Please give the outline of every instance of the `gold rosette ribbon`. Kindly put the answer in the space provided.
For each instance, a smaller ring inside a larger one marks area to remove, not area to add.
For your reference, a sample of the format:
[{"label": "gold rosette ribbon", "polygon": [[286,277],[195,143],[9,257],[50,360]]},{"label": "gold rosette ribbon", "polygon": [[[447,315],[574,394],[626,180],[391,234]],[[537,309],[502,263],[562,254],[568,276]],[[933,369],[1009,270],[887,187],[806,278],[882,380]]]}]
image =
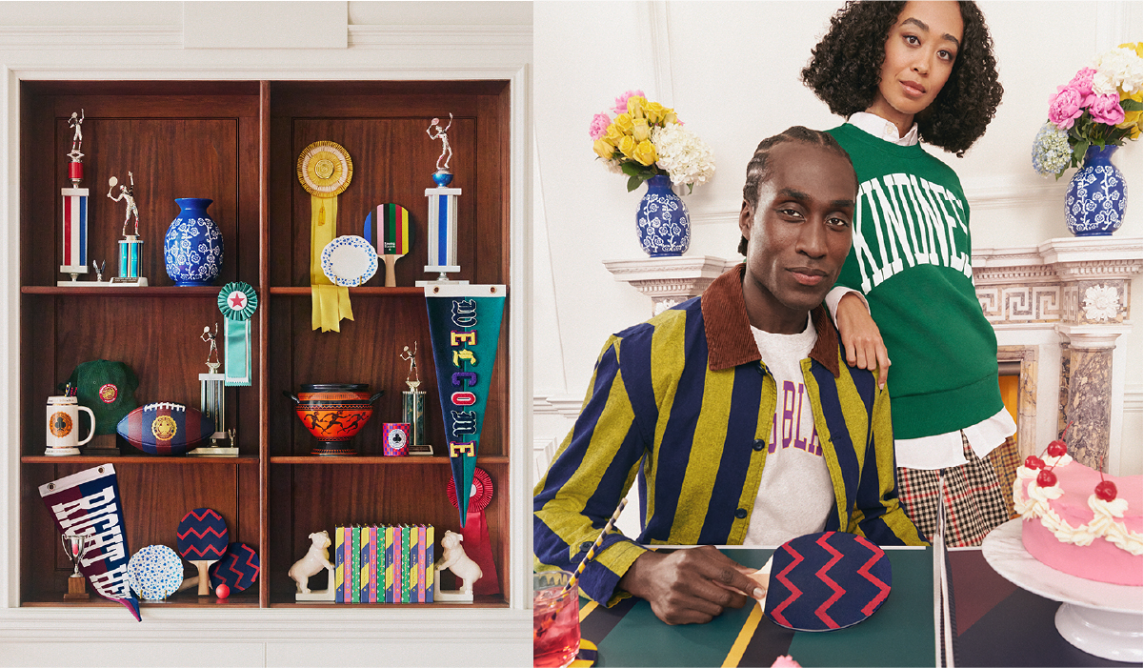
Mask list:
[{"label": "gold rosette ribbon", "polygon": [[348,288],[336,285],[323,273],[321,259],[322,250],[336,237],[337,196],[347,188],[352,178],[352,161],[345,147],[330,141],[318,141],[307,146],[299,156],[297,164],[298,177],[303,187],[311,196],[311,258],[310,271],[312,294],[312,329],[340,332],[340,319],[353,320]]}]

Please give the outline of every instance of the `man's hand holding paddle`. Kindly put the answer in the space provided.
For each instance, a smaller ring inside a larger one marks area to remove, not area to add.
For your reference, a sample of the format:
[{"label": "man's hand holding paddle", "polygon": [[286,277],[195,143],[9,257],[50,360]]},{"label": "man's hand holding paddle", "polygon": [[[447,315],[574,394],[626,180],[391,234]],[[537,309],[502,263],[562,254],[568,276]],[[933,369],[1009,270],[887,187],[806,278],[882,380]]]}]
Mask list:
[{"label": "man's hand holding paddle", "polygon": [[766,589],[746,575],[756,570],[739,564],[709,545],[695,548],[678,550],[668,553],[649,551],[639,557],[619,582],[620,587],[633,595],[648,601],[657,617],[670,625],[709,622],[726,608],[741,608],[750,599],[763,599]]}]

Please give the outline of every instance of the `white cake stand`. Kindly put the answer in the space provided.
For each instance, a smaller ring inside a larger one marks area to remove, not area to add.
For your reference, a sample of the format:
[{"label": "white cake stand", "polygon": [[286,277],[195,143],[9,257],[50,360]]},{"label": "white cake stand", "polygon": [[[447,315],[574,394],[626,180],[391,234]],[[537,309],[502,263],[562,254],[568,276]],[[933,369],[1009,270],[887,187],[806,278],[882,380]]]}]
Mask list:
[{"label": "white cake stand", "polygon": [[1144,638],[1144,587],[1117,585],[1087,580],[1055,570],[1032,557],[1024,547],[1021,536],[1021,518],[1006,522],[988,534],[982,544],[982,553],[989,565],[1002,576],[1025,590],[1062,603],[1055,616],[1055,626],[1064,639],[1084,652],[1107,659],[1126,662],[1141,662],[1144,657],[1142,642]]}]

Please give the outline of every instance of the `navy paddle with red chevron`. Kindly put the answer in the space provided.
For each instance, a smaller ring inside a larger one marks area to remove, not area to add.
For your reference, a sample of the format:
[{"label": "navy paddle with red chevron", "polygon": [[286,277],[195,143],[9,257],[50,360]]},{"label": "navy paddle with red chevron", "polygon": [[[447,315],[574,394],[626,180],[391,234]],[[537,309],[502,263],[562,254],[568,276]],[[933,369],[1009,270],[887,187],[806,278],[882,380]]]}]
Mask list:
[{"label": "navy paddle with red chevron", "polygon": [[211,590],[216,590],[220,584],[225,584],[234,592],[240,592],[250,587],[256,580],[260,571],[260,564],[257,552],[253,547],[243,543],[234,542],[229,545],[222,559],[212,565],[209,570]]},{"label": "navy paddle with red chevron", "polygon": [[198,508],[188,512],[179,523],[177,530],[177,543],[179,554],[197,567],[199,580],[198,595],[203,596],[209,594],[210,579],[208,570],[210,565],[223,557],[228,545],[229,535],[225,520],[218,512],[208,508]]},{"label": "navy paddle with red chevron", "polygon": [[884,603],[891,590],[892,578],[890,561],[882,549],[860,536],[838,532],[822,532],[798,537],[785,543],[774,553],[769,586],[764,611],[777,625],[801,631],[827,631],[848,627],[867,619]]}]

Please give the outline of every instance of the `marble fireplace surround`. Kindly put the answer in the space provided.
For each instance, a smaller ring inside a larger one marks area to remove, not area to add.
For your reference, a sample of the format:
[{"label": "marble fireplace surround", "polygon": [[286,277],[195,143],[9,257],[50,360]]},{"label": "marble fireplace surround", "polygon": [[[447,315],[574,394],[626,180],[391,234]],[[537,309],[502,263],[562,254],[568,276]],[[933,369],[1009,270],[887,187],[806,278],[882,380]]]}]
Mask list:
[{"label": "marble fireplace surround", "polygon": [[[1017,441],[1022,457],[1041,451],[1071,418],[1070,453],[1083,462],[1096,468],[1106,458],[1108,471],[1119,475],[1126,375],[1127,338],[1131,330],[1130,291],[1132,280],[1139,280],[1142,264],[1142,239],[1138,237],[1071,237],[1051,239],[1036,246],[975,249],[972,256],[976,294],[986,317],[994,326],[998,341],[998,362],[1020,370]],[[702,292],[716,276],[740,261],[709,256],[604,261],[616,280],[628,283],[652,299],[655,314]]]}]

